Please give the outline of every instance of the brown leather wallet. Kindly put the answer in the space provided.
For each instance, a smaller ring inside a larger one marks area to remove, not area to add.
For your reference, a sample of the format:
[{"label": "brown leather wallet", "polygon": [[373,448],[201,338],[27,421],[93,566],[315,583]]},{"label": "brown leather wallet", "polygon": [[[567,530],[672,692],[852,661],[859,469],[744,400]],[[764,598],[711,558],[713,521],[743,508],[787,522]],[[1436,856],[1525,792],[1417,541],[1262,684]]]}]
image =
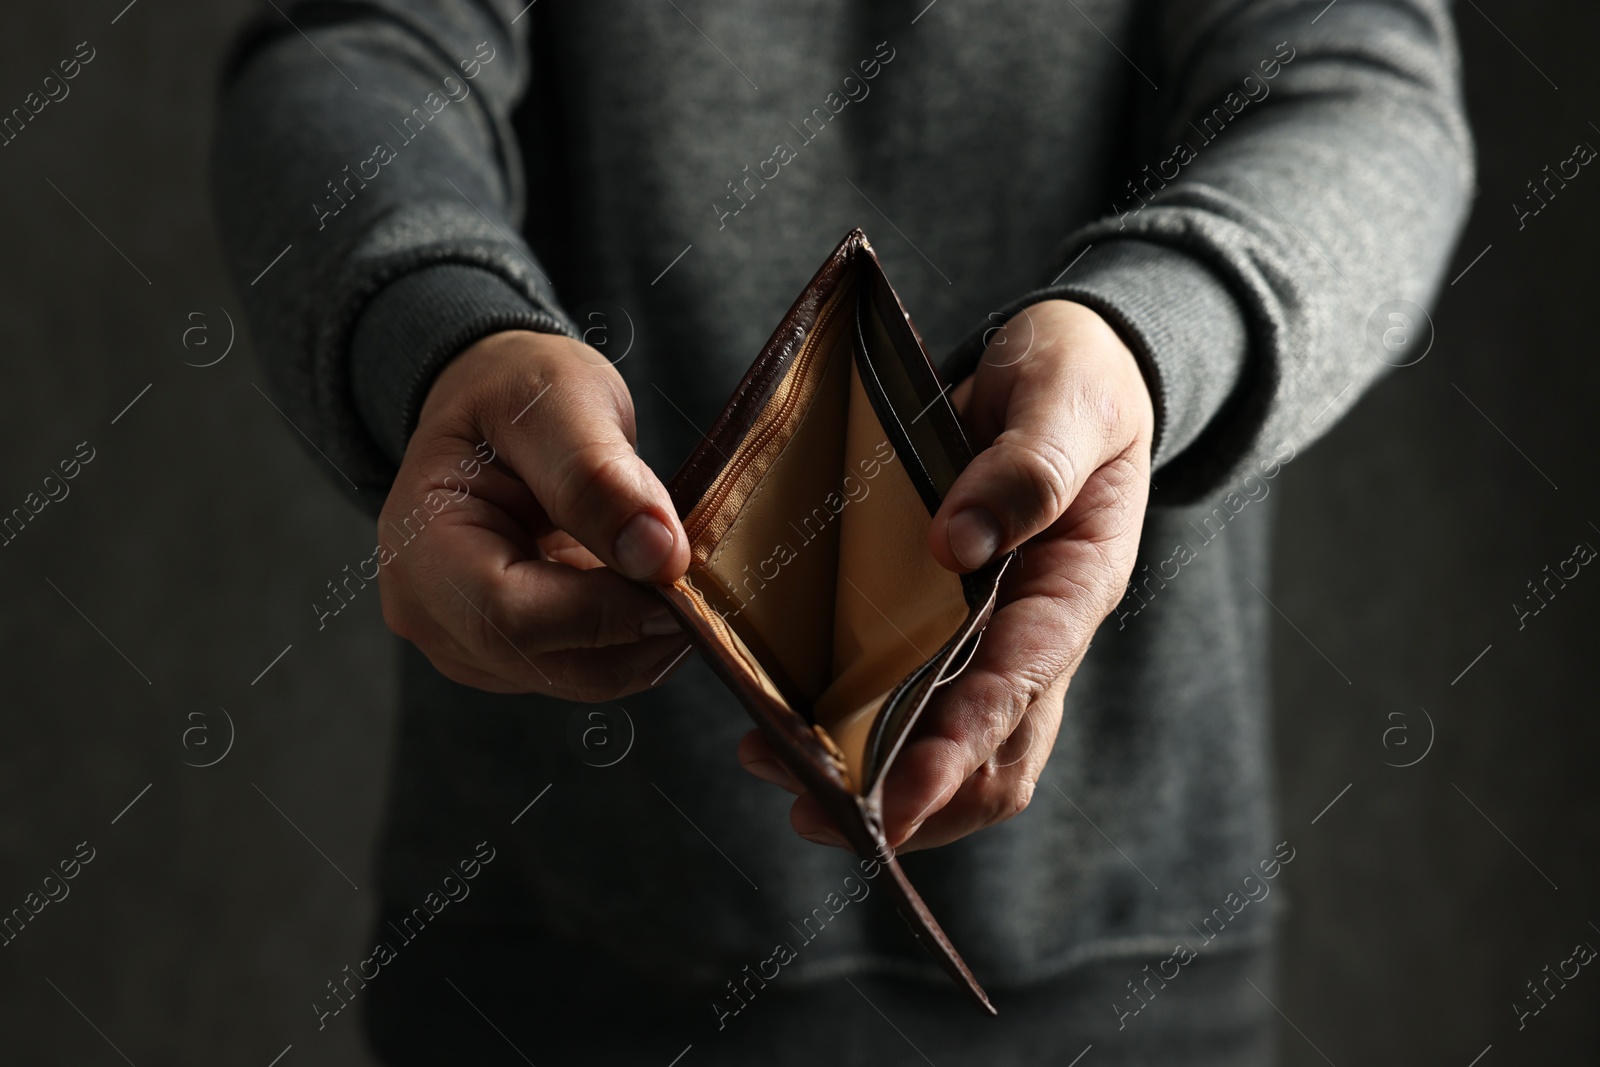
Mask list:
[{"label": "brown leather wallet", "polygon": [[972,454],[958,420],[918,335],[861,229],[848,234],[801,293],[702,442],[668,485],[688,537],[692,559],[687,575],[663,590],[697,648],[746,707],[788,768],[820,802],[856,852],[883,863],[891,897],[919,940],[988,1014],[994,1007],[903,872],[885,838],[881,809],[884,776],[936,688],[954,678],[969,662],[995,604],[998,583],[1012,553],[964,576],[943,569],[925,547],[932,516]]}]

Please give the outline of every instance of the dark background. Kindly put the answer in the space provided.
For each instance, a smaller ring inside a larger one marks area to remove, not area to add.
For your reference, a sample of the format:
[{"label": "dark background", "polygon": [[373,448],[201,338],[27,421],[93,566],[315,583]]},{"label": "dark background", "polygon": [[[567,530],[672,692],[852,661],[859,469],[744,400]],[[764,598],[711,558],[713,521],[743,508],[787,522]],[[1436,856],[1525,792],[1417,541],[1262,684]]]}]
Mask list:
[{"label": "dark background", "polygon": [[[0,111],[9,111],[85,38],[98,55],[0,158],[6,256],[0,258],[0,513],[14,507],[85,440],[96,457],[1,555],[0,913],[9,911],[84,840],[95,858],[0,956],[0,1058],[9,1063],[266,1064],[294,1042],[282,1065],[369,1063],[348,1015],[315,1034],[310,1004],[344,963],[361,958],[374,897],[367,887],[391,730],[393,652],[372,595],[316,632],[309,604],[328,579],[370,547],[370,533],[264,396],[247,339],[214,366],[240,308],[223,274],[207,201],[205,160],[221,49],[252,5],[239,3],[96,2],[10,9],[0,39]],[[1581,940],[1600,945],[1600,834],[1592,664],[1600,581],[1588,567],[1521,629],[1511,605],[1583,540],[1598,546],[1593,240],[1600,232],[1600,176],[1584,171],[1521,231],[1511,204],[1582,140],[1598,145],[1600,9],[1486,0],[1458,10],[1478,143],[1481,195],[1435,314],[1436,344],[1421,363],[1398,371],[1274,485],[1277,728],[1283,832],[1296,846],[1280,993],[1284,1060],[1291,1064],[1594,1062],[1600,1047],[1600,974],[1582,973],[1519,1033],[1512,1004]]]}]

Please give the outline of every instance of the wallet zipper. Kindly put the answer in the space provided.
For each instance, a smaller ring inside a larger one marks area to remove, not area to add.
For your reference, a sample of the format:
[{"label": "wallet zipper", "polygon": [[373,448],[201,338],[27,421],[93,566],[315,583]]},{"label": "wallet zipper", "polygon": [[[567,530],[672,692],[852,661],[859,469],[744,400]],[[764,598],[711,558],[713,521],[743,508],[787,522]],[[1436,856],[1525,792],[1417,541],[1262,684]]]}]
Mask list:
[{"label": "wallet zipper", "polygon": [[[708,496],[695,510],[701,514],[692,527],[685,532],[692,546],[721,508],[744,472],[788,419],[800,399],[801,391],[797,386],[790,389],[776,415],[749,448],[740,450],[740,455],[723,471],[709,491]],[[816,354],[816,350],[839,306],[836,301],[825,307],[787,377],[797,383],[803,378]]]}]

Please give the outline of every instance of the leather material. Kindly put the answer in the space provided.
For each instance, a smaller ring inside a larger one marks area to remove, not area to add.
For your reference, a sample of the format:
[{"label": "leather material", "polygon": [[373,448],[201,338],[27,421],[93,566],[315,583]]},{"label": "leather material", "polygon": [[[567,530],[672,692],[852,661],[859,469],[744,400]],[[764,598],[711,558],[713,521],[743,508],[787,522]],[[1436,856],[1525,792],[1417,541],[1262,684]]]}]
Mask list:
[{"label": "leather material", "polygon": [[983,1011],[996,1010],[901,868],[885,838],[882,817],[883,779],[935,690],[965,669],[994,607],[999,582],[1014,552],[966,576],[944,571],[925,549],[931,518],[972,453],[909,315],[898,300],[864,234],[858,228],[845,237],[792,306],[704,439],[667,486],[689,537],[692,561],[687,575],[661,591],[712,668],[738,697],[785,764],[823,806],[857,854],[884,864],[891,898],[919,941]]}]

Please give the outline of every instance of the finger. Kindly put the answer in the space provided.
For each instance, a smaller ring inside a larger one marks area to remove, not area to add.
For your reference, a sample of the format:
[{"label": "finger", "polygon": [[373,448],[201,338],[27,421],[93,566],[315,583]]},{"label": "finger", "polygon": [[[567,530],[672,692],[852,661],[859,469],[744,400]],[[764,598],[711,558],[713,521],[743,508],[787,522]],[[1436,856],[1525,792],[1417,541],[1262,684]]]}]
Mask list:
[{"label": "finger", "polygon": [[658,592],[638,585],[605,568],[582,569],[562,563],[523,558],[509,542],[463,517],[442,523],[436,539],[417,558],[413,569],[416,581],[425,584],[436,604],[448,602],[456,592],[476,603],[486,617],[520,647],[533,653],[580,647],[603,647],[677,632],[682,628]]},{"label": "finger", "polygon": [[1051,534],[1028,543],[1001,587],[1001,600],[969,665],[955,680],[940,689],[889,772],[885,788],[885,824],[892,843],[909,838],[923,822],[949,804],[968,778],[984,767],[1032,709],[1041,705],[1058,716],[1061,695],[1089,646],[1096,629],[1122,596],[1136,550],[1147,485],[1133,463],[1118,463],[1101,469]]},{"label": "finger", "polygon": [[[1067,511],[1087,480],[1100,466],[1137,441],[1141,425],[1136,408],[1149,405],[1148,393],[1130,353],[1106,323],[1089,313],[1085,319],[1073,318],[1048,336],[1033,337],[1028,359],[1004,364],[982,364],[974,377],[968,419],[979,441],[998,433],[958,477],[931,523],[928,546],[940,564],[954,571],[972,571],[1051,526]],[[1100,373],[1102,365],[1119,371],[1111,377]]]},{"label": "finger", "polygon": [[[937,768],[929,777],[955,783],[954,792],[945,800],[942,789],[935,789],[924,813],[908,819],[897,813],[886,813],[886,832],[890,845],[899,853],[942,846],[976,831],[1006,821],[1026,809],[1053,748],[1060,721],[1064,681],[1034,703],[1017,728],[972,773],[964,773],[965,762],[954,755],[954,749],[924,746],[915,754],[903,752],[895,767],[901,768],[886,794],[904,796],[903,779],[924,773],[916,765],[921,757],[930,757]],[[849,848],[820,803],[808,794],[801,794],[791,808],[791,825],[802,837],[819,844]]]},{"label": "finger", "polygon": [[[889,843],[898,848],[947,807],[974,775],[992,776],[994,781],[973,786],[968,802],[934,825],[927,840],[950,841],[1000,818],[1009,794],[1013,814],[1024,806],[1053,743],[1064,692],[1095,631],[1122,591],[1136,548],[1144,497],[1117,485],[1136,477],[1134,466],[1124,465],[1102,470],[1052,536],[1029,543],[1001,589],[1001,600],[969,665],[953,682],[941,687],[888,772],[884,788],[884,824]],[[802,836],[821,842],[832,827],[820,806],[803,797],[791,809],[791,823]],[[1039,718],[1019,733],[1024,717],[1035,709]]]},{"label": "finger", "polygon": [[606,650],[584,649],[541,655],[523,660],[538,682],[531,685],[528,673],[513,669],[489,669],[447,650],[448,642],[441,642],[426,652],[431,664],[450,681],[487,691],[508,694],[535,692],[575,701],[596,702],[612,700],[659,686],[688,658],[682,639],[658,638]]},{"label": "finger", "polygon": [[1049,691],[1032,705],[1016,729],[983,764],[965,778],[950,799],[919,823],[914,823],[905,830],[907,837],[896,848],[901,853],[941,846],[1019,815],[1030,803],[1040,777],[1053,749],[1061,718],[1061,690]]},{"label": "finger", "polygon": [[547,559],[581,569],[591,569],[604,566],[603,562],[596,557],[586,548],[563,531],[554,531],[550,534],[538,540],[538,547]]},{"label": "finger", "polygon": [[[453,516],[446,512],[380,572],[386,621],[392,629],[430,654],[443,653],[526,688],[551,692],[564,686],[542,665],[542,655],[577,648],[602,649],[668,637],[678,647],[683,642],[678,621],[660,595],[604,568],[579,569],[560,563],[524,559],[516,545],[493,530],[478,524],[469,507]],[[650,662],[628,665],[638,672]]]},{"label": "finger", "polygon": [[530,401],[497,406],[483,430],[500,457],[526,483],[553,523],[573,536],[609,567],[630,578],[667,583],[685,572],[689,558],[688,543],[665,487],[633,449],[633,404],[618,374],[607,364],[574,358],[557,364],[547,360],[529,361],[522,372],[513,372],[509,394]]},{"label": "finger", "polygon": [[950,401],[959,416],[965,417],[971,404],[974,385],[974,378],[969,376],[954,388],[950,394]]},{"label": "finger", "polygon": [[579,698],[590,701],[612,699],[658,687],[664,684],[692,658],[692,646],[684,636],[652,638],[631,644],[604,649],[575,649],[547,655],[540,661],[558,682],[564,679],[573,690],[611,695],[586,695]]},{"label": "finger", "polygon": [[[1076,661],[1066,661],[1057,647],[1041,642],[1037,635],[1059,625],[1055,612],[1033,600],[1013,604],[996,613],[973,661],[962,675],[941,690],[889,770],[884,789],[884,825],[890,843],[898,847],[916,834],[950,806],[971,780],[978,779],[968,802],[977,805],[979,817],[971,817],[974,807],[942,821],[945,831],[959,822],[961,830],[944,835],[949,840],[1015,813],[1020,807],[1002,813],[1006,795],[1023,790],[1023,804],[1053,744],[1068,676]],[[1009,641],[1014,645],[1006,651],[998,647]]]},{"label": "finger", "polygon": [[736,753],[741,766],[752,775],[762,780],[778,786],[792,794],[799,795],[805,791],[805,787],[779,760],[777,752],[759,730],[751,730],[742,737]]},{"label": "finger", "polygon": [[378,524],[380,537],[408,543],[429,524],[441,500],[446,511],[470,510],[477,522],[502,534],[529,557],[539,556],[539,543],[559,533],[524,481],[504,465],[495,461],[493,449],[487,441],[474,436],[475,427],[450,428],[441,429],[436,425],[413,435]]},{"label": "finger", "polygon": [[[557,648],[548,652],[511,636],[520,629],[514,619],[495,620],[490,603],[473,597],[460,583],[447,579],[452,598],[443,602],[417,600],[414,596],[384,596],[384,617],[390,628],[420,648],[440,672],[458,683],[499,692],[540,692],[568,699],[589,701],[611,699],[662,684],[687,658],[688,640],[681,632],[627,639],[594,648]],[[630,594],[649,593],[604,570],[581,572],[556,564],[538,564],[558,577],[601,577]],[[572,639],[556,634],[552,639],[558,646]],[[597,597],[577,597],[599,603]]]},{"label": "finger", "polygon": [[790,808],[790,824],[800,836],[816,844],[851,850],[849,845],[815,797],[809,793],[801,793]]}]

